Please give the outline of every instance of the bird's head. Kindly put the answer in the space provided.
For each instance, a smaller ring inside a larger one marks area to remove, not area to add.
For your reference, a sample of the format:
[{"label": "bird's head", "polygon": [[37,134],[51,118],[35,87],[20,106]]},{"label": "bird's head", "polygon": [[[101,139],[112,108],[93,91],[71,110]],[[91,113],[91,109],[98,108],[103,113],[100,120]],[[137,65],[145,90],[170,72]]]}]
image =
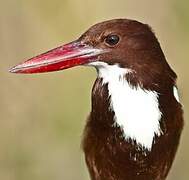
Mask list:
[{"label": "bird's head", "polygon": [[159,44],[154,34],[149,26],[145,24],[133,20],[121,19],[116,19],[114,20],[106,21],[93,26],[87,31],[78,39],[70,43],[51,50],[47,52],[30,59],[10,69],[10,72],[19,73],[38,73],[62,70],[72,67],[80,65],[93,65],[97,67],[105,65],[117,65],[122,68],[125,68],[130,70],[134,73],[137,78],[132,78],[143,83],[144,78],[147,84],[150,79],[158,79],[161,75],[166,76],[174,80],[176,76],[167,63],[164,56]]}]

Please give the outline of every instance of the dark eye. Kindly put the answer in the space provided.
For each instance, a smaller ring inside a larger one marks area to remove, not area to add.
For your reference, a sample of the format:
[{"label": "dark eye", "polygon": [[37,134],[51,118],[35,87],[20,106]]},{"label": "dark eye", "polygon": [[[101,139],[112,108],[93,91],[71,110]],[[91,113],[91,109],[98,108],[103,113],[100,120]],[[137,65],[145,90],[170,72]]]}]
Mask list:
[{"label": "dark eye", "polygon": [[112,46],[116,45],[119,41],[119,39],[120,39],[118,35],[109,35],[105,38],[105,42],[109,45]]}]

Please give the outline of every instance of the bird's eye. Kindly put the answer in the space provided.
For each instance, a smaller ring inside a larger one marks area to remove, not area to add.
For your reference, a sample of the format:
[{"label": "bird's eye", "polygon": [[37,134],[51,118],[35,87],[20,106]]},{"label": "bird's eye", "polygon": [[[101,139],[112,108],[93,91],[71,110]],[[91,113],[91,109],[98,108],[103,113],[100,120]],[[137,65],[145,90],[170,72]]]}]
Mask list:
[{"label": "bird's eye", "polygon": [[113,46],[115,45],[119,42],[119,38],[120,39],[118,35],[108,35],[105,39],[106,44],[111,45],[109,46]]}]

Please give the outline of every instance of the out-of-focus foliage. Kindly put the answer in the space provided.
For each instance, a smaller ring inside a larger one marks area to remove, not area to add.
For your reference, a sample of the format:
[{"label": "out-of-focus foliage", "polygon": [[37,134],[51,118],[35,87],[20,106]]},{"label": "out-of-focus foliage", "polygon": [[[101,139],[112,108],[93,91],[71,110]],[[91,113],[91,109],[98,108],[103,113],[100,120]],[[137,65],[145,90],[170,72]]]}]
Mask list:
[{"label": "out-of-focus foliage", "polygon": [[189,2],[186,0],[179,1],[163,0],[156,1],[146,0],[141,1],[135,0],[120,0],[116,1],[112,0],[97,0],[93,1],[81,0],[0,0],[0,93],[0,166],[0,180],[50,180],[54,179],[59,180],[74,180],[72,179],[82,180],[89,179],[80,144],[83,129],[85,124],[85,120],[90,110],[90,92],[96,75],[95,70],[83,67],[70,69],[63,72],[35,75],[17,75],[8,73],[9,67],[23,60],[76,38],[90,26],[95,23],[104,20],[121,17],[137,19],[151,25],[155,31],[160,41],[168,61],[178,74],[178,84],[180,91],[181,99],[184,105],[186,124],[177,156],[168,179],[175,180],[189,180],[189,174],[188,170],[189,162],[189,146],[188,142],[189,130],[187,125],[187,121],[189,104],[189,88],[188,84],[189,78],[189,57],[188,53],[189,41]]},{"label": "out-of-focus foliage", "polygon": [[189,16],[189,11],[188,13],[189,7],[189,1],[185,0],[181,0],[183,1],[175,1],[175,3],[174,7],[175,13],[177,16],[178,20],[181,25],[181,27],[180,27],[185,33],[189,34],[189,20],[188,22]]}]

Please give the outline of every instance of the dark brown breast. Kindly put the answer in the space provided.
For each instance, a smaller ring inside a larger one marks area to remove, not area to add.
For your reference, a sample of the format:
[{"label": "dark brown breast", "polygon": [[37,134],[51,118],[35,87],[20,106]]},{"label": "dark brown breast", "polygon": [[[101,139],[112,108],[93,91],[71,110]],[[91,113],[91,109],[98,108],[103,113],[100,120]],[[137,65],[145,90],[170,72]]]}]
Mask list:
[{"label": "dark brown breast", "polygon": [[116,125],[114,121],[114,112],[110,110],[109,106],[110,102],[108,94],[108,89],[107,84],[102,85],[102,79],[97,79],[93,88],[92,99],[92,110],[88,119],[85,129],[83,143],[83,148],[85,155],[86,161],[90,174],[92,180],[164,180],[166,177],[172,164],[178,145],[183,124],[181,105],[174,101],[177,101],[169,94],[160,95],[159,100],[160,108],[162,112],[161,127],[163,135],[154,138],[152,150],[148,151],[139,146],[135,142],[130,139],[126,141],[124,137],[121,128]]}]

